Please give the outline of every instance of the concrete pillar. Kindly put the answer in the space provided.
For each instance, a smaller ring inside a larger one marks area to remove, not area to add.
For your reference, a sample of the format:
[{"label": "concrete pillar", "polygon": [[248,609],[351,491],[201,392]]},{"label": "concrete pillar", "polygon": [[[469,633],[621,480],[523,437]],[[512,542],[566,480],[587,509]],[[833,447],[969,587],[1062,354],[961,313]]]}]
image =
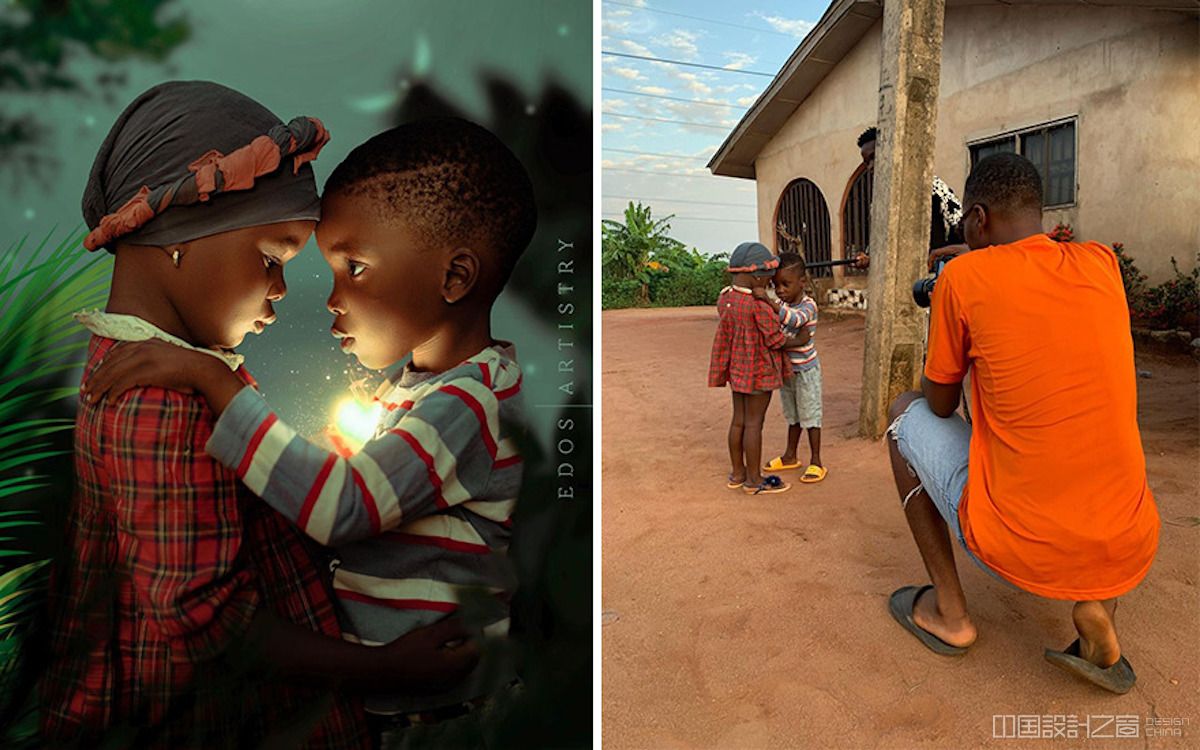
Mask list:
[{"label": "concrete pillar", "polygon": [[919,387],[924,353],[924,328],[927,318],[912,301],[911,284],[926,271],[930,227],[931,191],[945,0],[885,0],[884,6],[878,125],[871,216],[871,265],[868,277],[866,331],[859,423],[860,436],[877,439],[886,428],[887,408],[899,393]]}]

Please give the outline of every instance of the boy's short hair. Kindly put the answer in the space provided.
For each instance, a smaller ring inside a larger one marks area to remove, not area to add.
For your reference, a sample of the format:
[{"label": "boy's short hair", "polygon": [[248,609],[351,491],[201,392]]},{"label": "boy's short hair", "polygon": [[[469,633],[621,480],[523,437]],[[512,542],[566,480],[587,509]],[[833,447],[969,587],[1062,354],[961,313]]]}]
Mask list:
[{"label": "boy's short hair", "polygon": [[335,169],[325,184],[325,192],[373,198],[386,215],[405,218],[417,226],[430,241],[476,242],[494,253],[502,271],[498,293],[536,230],[537,214],[531,179],[518,159],[493,133],[478,125],[458,117],[427,118],[395,127],[377,135],[355,148]]},{"label": "boy's short hair", "polygon": [[794,252],[784,252],[778,255],[779,263],[778,270],[780,271],[791,268],[795,268],[798,272],[802,274],[806,272],[806,264],[802,255]]}]

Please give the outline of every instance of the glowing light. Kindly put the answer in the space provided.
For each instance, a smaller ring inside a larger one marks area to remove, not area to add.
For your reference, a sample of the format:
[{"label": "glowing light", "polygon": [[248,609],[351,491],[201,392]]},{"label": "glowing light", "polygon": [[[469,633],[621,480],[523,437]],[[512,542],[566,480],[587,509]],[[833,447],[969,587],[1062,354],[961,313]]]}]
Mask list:
[{"label": "glowing light", "polygon": [[373,437],[381,412],[381,408],[378,404],[366,405],[351,397],[347,397],[340,401],[335,408],[334,424],[338,433],[357,450],[364,444]]}]

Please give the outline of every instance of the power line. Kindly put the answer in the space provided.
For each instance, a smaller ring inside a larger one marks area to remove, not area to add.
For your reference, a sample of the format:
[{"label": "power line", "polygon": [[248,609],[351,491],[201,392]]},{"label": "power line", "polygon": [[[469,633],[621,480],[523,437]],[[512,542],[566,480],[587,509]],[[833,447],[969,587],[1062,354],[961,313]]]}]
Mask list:
[{"label": "power line", "polygon": [[[723,218],[671,215],[668,218],[693,221],[710,221],[726,223],[753,223],[757,224],[757,220],[727,219]],[[624,214],[608,212],[601,215],[612,218],[616,217],[624,218]]]},{"label": "power line", "polygon": [[738,108],[742,106],[724,102],[715,102],[656,94],[606,87],[602,87],[601,90],[611,92],[660,99],[725,108]]},{"label": "power line", "polygon": [[757,71],[744,70],[705,64],[688,62],[648,56],[636,55],[611,51],[601,50],[601,54],[618,57],[672,64],[680,66],[700,68],[731,73],[736,73],[774,78],[775,74]]},{"label": "power line", "polygon": [[604,146],[600,150],[615,152],[642,155],[665,157],[700,160],[707,161],[709,157],[681,154],[676,154],[656,152],[650,152],[628,149],[624,149]]},{"label": "power line", "polygon": [[648,117],[611,112],[602,109],[600,114],[616,117],[639,120],[687,125],[724,130],[727,131],[734,127],[731,125],[715,125],[690,121]]},{"label": "power line", "polygon": [[638,201],[658,201],[672,203],[707,205],[729,207],[738,207],[755,208],[755,204],[738,204],[709,201],[660,197],[636,196],[612,194],[602,194],[601,198],[618,199],[626,199]]},{"label": "power line", "polygon": [[605,0],[605,4],[620,6],[667,15],[675,16],[720,25],[763,33],[778,35],[793,38],[793,35],[771,29],[750,26],[675,12],[668,11],[611,0]]}]

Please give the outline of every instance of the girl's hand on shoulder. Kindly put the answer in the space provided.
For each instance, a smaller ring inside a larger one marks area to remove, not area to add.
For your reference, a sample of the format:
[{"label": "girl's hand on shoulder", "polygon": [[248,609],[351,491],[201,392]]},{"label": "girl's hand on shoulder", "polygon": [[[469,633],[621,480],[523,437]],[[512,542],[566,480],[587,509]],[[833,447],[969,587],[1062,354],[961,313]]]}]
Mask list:
[{"label": "girl's hand on shoulder", "polygon": [[187,393],[194,393],[200,390],[200,380],[213,364],[225,367],[221,362],[206,354],[189,350],[155,339],[145,341],[119,343],[106,354],[80,389],[85,402],[96,403],[107,397],[115,399],[132,388],[155,386]]}]

